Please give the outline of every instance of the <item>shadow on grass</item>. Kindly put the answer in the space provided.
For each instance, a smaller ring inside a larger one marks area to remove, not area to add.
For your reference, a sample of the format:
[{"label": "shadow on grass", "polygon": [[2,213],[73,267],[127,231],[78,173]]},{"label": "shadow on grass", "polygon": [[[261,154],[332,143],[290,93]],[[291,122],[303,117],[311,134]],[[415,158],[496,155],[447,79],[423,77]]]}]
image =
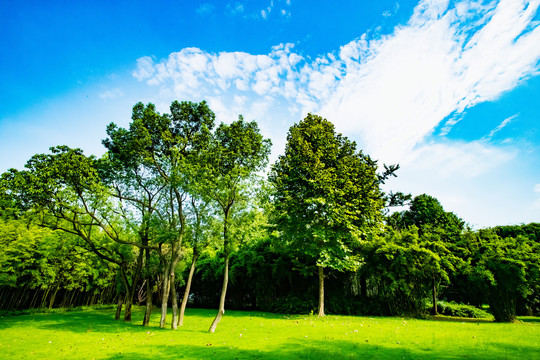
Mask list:
[{"label": "shadow on grass", "polygon": [[525,323],[540,323],[540,317],[518,317],[518,320]]},{"label": "shadow on grass", "polygon": [[137,327],[144,331],[140,320],[136,316],[132,322],[128,322],[114,319],[114,312],[108,311],[95,310],[97,311],[71,312],[47,313],[40,313],[16,316],[17,317],[4,317],[0,323],[0,329],[6,329],[15,326],[19,326],[27,324],[37,328],[54,330],[60,328],[71,331],[75,333],[96,332],[113,333],[124,331],[136,331]]},{"label": "shadow on grass", "polygon": [[454,317],[441,315],[437,315],[435,316],[431,315],[425,320],[434,321],[438,321],[445,322],[443,321],[452,322],[457,322],[478,323],[494,323],[494,319],[490,318],[470,318]]},{"label": "shadow on grass", "polygon": [[537,359],[540,354],[540,350],[534,346],[520,347],[504,344],[494,344],[493,351],[474,353],[465,349],[456,349],[455,353],[435,349],[431,351],[405,349],[398,346],[392,347],[343,341],[306,341],[304,342],[292,342],[274,348],[270,347],[263,350],[249,350],[232,347],[211,345],[203,346],[194,345],[190,346],[183,345],[161,346],[143,346],[139,352],[119,353],[106,358],[111,360],[130,359],[153,360],[157,358],[162,359],[218,359],[222,360],[253,359],[269,360],[274,359],[327,359],[338,360],[361,359],[453,359],[468,358],[483,359],[506,358]]}]

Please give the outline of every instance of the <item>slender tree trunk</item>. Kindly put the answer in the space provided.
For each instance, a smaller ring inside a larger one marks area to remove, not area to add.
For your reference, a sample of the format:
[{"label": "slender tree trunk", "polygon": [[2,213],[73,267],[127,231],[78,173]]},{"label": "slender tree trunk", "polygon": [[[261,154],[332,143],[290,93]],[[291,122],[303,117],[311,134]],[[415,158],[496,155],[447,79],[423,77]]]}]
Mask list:
[{"label": "slender tree trunk", "polygon": [[[30,304],[30,308],[34,308],[35,306],[36,300],[37,302],[37,297],[39,293],[39,291],[37,288],[34,292],[34,295]],[[0,308],[2,308],[1,306]]]},{"label": "slender tree trunk", "polygon": [[140,248],[135,271],[133,275],[132,282],[130,285],[125,269],[121,269],[122,275],[124,279],[126,290],[126,295],[124,301],[125,305],[125,309],[124,320],[127,321],[131,321],[132,317],[132,308],[134,295],[142,268],[144,249]]},{"label": "slender tree trunk", "polygon": [[55,290],[53,294],[50,299],[49,304],[49,309],[52,309],[54,304],[57,293],[59,289],[58,285]]},{"label": "slender tree trunk", "polygon": [[145,255],[146,281],[146,304],[145,313],[142,326],[147,326],[149,323],[153,305],[152,302],[152,297],[153,297],[151,280],[150,269],[150,249],[145,249]]},{"label": "slender tree trunk", "polygon": [[121,276],[123,280],[126,291],[124,299],[125,306],[124,313],[124,320],[127,321],[131,321],[131,315],[133,295],[131,289],[134,285],[129,283],[125,269],[125,268],[121,267],[120,270]]},{"label": "slender tree trunk", "polygon": [[[168,269],[169,269],[165,275],[163,283],[162,300],[161,314],[160,327],[164,329],[166,322],[167,310],[169,295],[175,296],[172,300],[173,310],[173,321],[172,328],[175,329],[177,325],[178,305],[176,301],[176,292],[174,286],[175,275],[174,271],[180,259],[180,252],[174,254]],[[175,294],[171,294],[172,291]]]},{"label": "slender tree trunk", "polygon": [[219,305],[218,312],[210,327],[209,332],[213,333],[225,312],[225,304],[226,294],[228,283],[229,260],[229,255],[227,250],[225,261],[224,277],[223,280],[222,288]]},{"label": "slender tree trunk", "polygon": [[363,273],[360,277],[361,289],[361,295],[364,299],[367,298],[367,276],[364,274]]},{"label": "slender tree trunk", "polygon": [[224,212],[224,222],[223,233],[224,245],[223,247],[225,255],[224,274],[222,287],[219,305],[218,312],[209,329],[209,332],[213,333],[225,312],[225,302],[228,283],[229,262],[230,254],[228,232],[228,218],[232,203],[229,203],[229,205],[223,208]]},{"label": "slender tree trunk", "polygon": [[161,311],[160,328],[164,328],[165,327],[167,312],[168,301],[170,290],[170,275],[168,270],[166,274],[165,274],[162,286],[162,298]]},{"label": "slender tree trunk", "polygon": [[178,305],[176,288],[175,283],[175,274],[173,271],[171,274],[171,281],[170,279],[171,287],[171,291],[172,313],[172,318],[171,329],[176,330],[178,325]]},{"label": "slender tree trunk", "polygon": [[149,324],[153,306],[152,299],[152,287],[150,279],[147,279],[146,288],[147,286],[146,302],[145,313],[142,326],[146,326]]},{"label": "slender tree trunk", "polygon": [[438,315],[437,300],[437,295],[436,282],[434,278],[432,281],[432,291],[433,311],[433,315]]},{"label": "slender tree trunk", "polygon": [[194,252],[193,258],[185,289],[181,306],[178,322],[178,326],[183,326],[184,315],[188,300],[190,291],[191,284],[196,264],[197,258],[198,260],[198,255]]},{"label": "slender tree trunk", "polygon": [[318,266],[319,288],[319,298],[318,311],[318,315],[319,317],[323,317],[325,316],[324,309],[324,269],[322,266]]},{"label": "slender tree trunk", "polygon": [[46,300],[50,291],[50,288],[47,288],[43,295],[41,302],[40,308],[41,307],[45,307]]},{"label": "slender tree trunk", "polygon": [[122,294],[119,294],[118,299],[116,311],[115,316],[115,320],[119,320],[121,315],[123,303],[123,298]]},{"label": "slender tree trunk", "polygon": [[128,296],[126,296],[125,300],[124,319],[126,321],[131,321],[132,317],[132,298],[131,298]]}]

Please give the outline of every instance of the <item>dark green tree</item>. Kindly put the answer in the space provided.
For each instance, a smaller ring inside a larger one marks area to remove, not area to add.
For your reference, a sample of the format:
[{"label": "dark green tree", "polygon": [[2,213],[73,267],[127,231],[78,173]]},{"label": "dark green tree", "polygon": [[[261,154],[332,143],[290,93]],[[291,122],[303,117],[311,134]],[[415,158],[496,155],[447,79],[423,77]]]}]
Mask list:
[{"label": "dark green tree", "polygon": [[500,238],[493,229],[483,229],[476,232],[470,231],[464,234],[464,253],[463,257],[466,261],[467,266],[462,269],[467,278],[464,285],[482,293],[489,302],[490,310],[498,322],[512,322],[516,320],[517,310],[517,304],[520,299],[524,299],[538,291],[538,287],[540,268],[540,246],[534,241],[522,235],[515,237]]},{"label": "dark green tree", "polygon": [[310,263],[303,265],[317,268],[319,283],[319,295],[318,316],[324,316],[324,291],[325,267],[341,271],[356,269],[360,264],[361,258],[357,251],[361,243],[380,231],[382,222],[383,194],[379,187],[380,179],[377,175],[377,163],[368,156],[356,150],[356,144],[340,134],[336,133],[333,124],[319,116],[309,114],[304,120],[290,128],[284,155],[280,156],[271,171],[270,180],[275,186],[274,199],[278,229],[282,231],[284,241],[291,247],[310,259]]},{"label": "dark green tree", "polygon": [[389,228],[383,236],[377,237],[373,241],[365,243],[363,247],[366,261],[361,272],[366,274],[371,285],[371,292],[378,295],[371,301],[378,301],[384,304],[386,312],[392,315],[423,315],[425,302],[429,297],[433,279],[449,281],[447,268],[453,269],[454,258],[450,252],[441,245],[437,236],[431,233],[420,235],[417,226],[412,226],[404,230],[398,231]]},{"label": "dark green tree", "polygon": [[397,230],[403,230],[415,227],[420,235],[422,245],[439,256],[442,261],[440,265],[445,276],[439,276],[440,273],[435,272],[434,276],[431,280],[432,286],[432,294],[433,314],[438,314],[437,303],[437,291],[442,281],[448,284],[448,276],[454,275],[457,268],[462,262],[457,254],[459,251],[458,247],[464,227],[464,221],[452,212],[446,212],[440,202],[435,197],[425,194],[417,196],[411,201],[409,210],[393,213],[387,219],[387,223]]}]

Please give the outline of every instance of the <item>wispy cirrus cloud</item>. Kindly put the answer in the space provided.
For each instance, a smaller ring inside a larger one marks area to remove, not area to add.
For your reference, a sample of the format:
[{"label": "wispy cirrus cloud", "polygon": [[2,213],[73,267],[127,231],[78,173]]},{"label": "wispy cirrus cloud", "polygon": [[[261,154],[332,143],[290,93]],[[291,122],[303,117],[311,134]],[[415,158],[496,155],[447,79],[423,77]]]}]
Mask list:
[{"label": "wispy cirrus cloud", "polygon": [[196,10],[196,13],[201,16],[208,16],[214,13],[216,8],[215,5],[214,5],[210,3],[204,3],[200,5],[199,5]]},{"label": "wispy cirrus cloud", "polygon": [[518,117],[518,114],[516,114],[512,116],[505,119],[495,128],[486,136],[482,139],[485,140],[490,140],[495,135],[512,122]]},{"label": "wispy cirrus cloud", "polygon": [[245,10],[245,8],[243,4],[240,2],[236,1],[234,2],[228,3],[226,6],[226,13],[230,15],[236,15],[243,14]]},{"label": "wispy cirrus cloud", "polygon": [[119,88],[112,88],[114,89],[109,89],[104,91],[98,95],[101,99],[116,99],[121,97],[124,96],[124,92]]}]

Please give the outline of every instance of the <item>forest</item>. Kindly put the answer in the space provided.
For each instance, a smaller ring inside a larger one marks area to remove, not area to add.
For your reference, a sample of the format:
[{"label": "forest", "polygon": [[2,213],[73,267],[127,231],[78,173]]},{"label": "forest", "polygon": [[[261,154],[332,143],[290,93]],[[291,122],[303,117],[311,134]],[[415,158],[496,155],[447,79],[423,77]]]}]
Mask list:
[{"label": "forest", "polygon": [[[106,150],[102,157],[86,156],[81,149],[62,146],[52,147],[49,153],[33,155],[23,170],[10,169],[0,177],[0,311],[117,303],[116,319],[130,320],[133,304],[146,306],[143,325],[147,325],[153,310],[161,313],[160,327],[182,327],[186,306],[218,309],[209,331],[214,332],[226,309],[245,309],[284,313],[424,316],[428,313],[477,317],[487,308],[497,322],[513,322],[518,315],[540,315],[540,224],[536,223],[473,230],[456,214],[444,210],[439,200],[427,194],[384,193],[381,186],[399,174],[399,165],[381,165],[335,129],[331,122],[311,113],[289,129],[285,150],[273,165],[268,163],[272,142],[264,138],[256,122],[242,119],[216,125],[215,115],[205,102],[173,101],[169,113],[160,114],[152,104],[135,104],[128,129],[111,122],[102,143]],[[169,306],[172,310],[172,319],[167,317]]]}]

